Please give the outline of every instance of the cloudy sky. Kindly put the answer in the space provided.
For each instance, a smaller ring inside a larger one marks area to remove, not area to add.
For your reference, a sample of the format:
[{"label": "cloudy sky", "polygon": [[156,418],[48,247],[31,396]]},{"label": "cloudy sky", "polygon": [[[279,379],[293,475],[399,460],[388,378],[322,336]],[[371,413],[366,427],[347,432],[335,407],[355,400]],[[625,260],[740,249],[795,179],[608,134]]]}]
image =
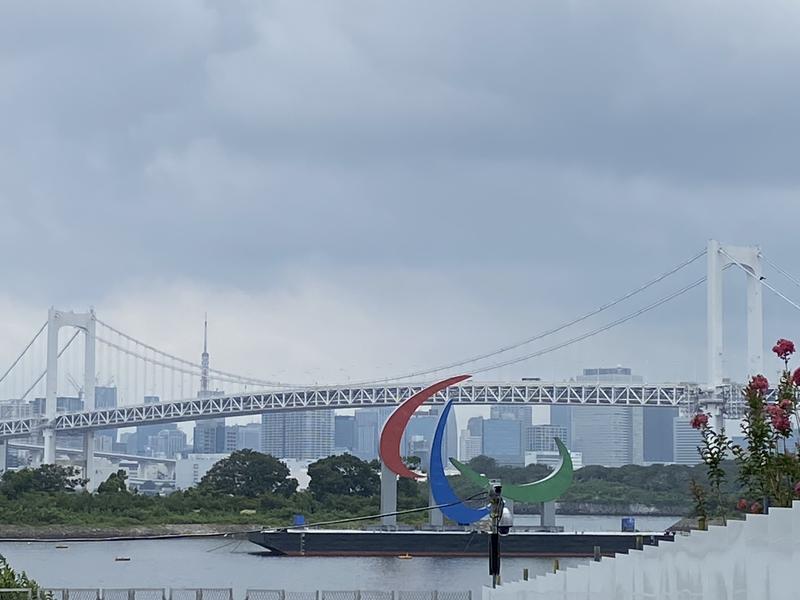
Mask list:
[{"label": "cloudy sky", "polygon": [[[0,298],[0,362],[7,364],[42,322],[50,305],[81,310],[93,305],[102,319],[156,346],[195,359],[200,353],[203,312],[209,312],[212,361],[219,368],[282,381],[332,382],[392,376],[478,354],[545,330],[611,300],[700,251],[711,237],[733,244],[760,244],[769,258],[798,276],[800,81],[800,6],[795,2],[402,2],[4,2],[0,7]],[[705,291],[701,286],[649,314],[574,346],[516,365],[482,373],[481,378],[568,378],[587,366],[629,365],[653,382],[705,377]],[[657,287],[581,325],[502,357],[535,351],[612,321],[704,275],[702,259]],[[727,273],[727,375],[743,377],[743,273]],[[797,311],[765,291],[766,340],[799,334]],[[800,289],[771,270],[767,280],[799,300]]]}]

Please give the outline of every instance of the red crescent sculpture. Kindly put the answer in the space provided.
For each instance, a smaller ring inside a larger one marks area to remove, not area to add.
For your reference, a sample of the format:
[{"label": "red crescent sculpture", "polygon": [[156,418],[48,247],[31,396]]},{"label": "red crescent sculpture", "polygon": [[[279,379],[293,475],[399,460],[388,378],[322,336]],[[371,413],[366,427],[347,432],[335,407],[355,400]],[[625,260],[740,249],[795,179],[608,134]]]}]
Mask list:
[{"label": "red crescent sculpture", "polygon": [[411,417],[417,408],[436,393],[471,377],[471,375],[460,375],[443,380],[423,389],[406,400],[393,412],[384,425],[382,431],[379,451],[382,462],[394,473],[401,477],[413,479],[421,478],[421,475],[407,468],[403,462],[400,453],[400,446],[403,433]]}]

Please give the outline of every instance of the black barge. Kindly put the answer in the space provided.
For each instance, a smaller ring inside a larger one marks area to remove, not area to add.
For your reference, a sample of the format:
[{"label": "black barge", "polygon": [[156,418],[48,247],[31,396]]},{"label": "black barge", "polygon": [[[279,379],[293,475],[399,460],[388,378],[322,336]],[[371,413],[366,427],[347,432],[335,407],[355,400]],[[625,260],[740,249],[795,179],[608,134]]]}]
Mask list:
[{"label": "black barge", "polygon": [[[302,528],[292,528],[248,532],[248,539],[276,556],[408,556],[485,557],[487,553],[489,533],[478,530],[404,530],[394,531],[372,530],[341,530]],[[603,556],[626,552],[646,545],[656,545],[661,541],[673,541],[673,534],[661,532],[561,532],[517,531],[501,537],[500,548],[504,557],[592,557],[597,546]]]}]

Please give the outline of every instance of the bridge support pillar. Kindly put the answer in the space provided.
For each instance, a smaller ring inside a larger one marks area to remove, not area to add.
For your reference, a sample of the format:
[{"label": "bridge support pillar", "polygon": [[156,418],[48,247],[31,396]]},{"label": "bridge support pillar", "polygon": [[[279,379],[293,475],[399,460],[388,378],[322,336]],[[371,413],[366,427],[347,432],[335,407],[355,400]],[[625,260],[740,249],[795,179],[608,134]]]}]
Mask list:
[{"label": "bridge support pillar", "polygon": [[[431,526],[436,527],[444,527],[444,516],[440,509],[435,508],[429,510],[429,522]],[[429,506],[432,506],[436,504],[436,500],[435,500],[431,491],[429,491]]]},{"label": "bridge support pillar", "polygon": [[553,528],[556,524],[556,509],[554,501],[540,503],[540,526],[543,527]]},{"label": "bridge support pillar", "polygon": [[747,310],[746,314],[747,330],[747,376],[763,373],[763,307],[761,283],[763,272],[760,246],[736,246],[724,245],[715,240],[709,240],[707,248],[707,334],[708,368],[707,381],[711,397],[707,407],[711,414],[711,426],[720,432],[724,427],[724,413],[723,398],[718,395],[723,385],[723,273],[725,268],[731,265],[736,265],[747,271]]},{"label": "bridge support pillar", "polygon": [[8,445],[6,440],[0,440],[0,474],[6,471],[7,467]]},{"label": "bridge support pillar", "polygon": [[[381,462],[380,487],[380,514],[393,513],[397,511],[397,475],[390,470],[383,462]],[[382,525],[390,527],[396,526],[397,522],[396,515],[382,517],[381,520]]]},{"label": "bridge support pillar", "polygon": [[55,431],[51,428],[47,428],[43,430],[43,439],[44,445],[41,465],[42,464],[55,464],[56,460],[56,442]]},{"label": "bridge support pillar", "polygon": [[[55,435],[52,425],[57,415],[58,362],[59,350],[58,345],[60,327],[71,326],[83,331],[85,340],[84,371],[84,384],[83,397],[85,410],[94,410],[95,384],[96,375],[95,368],[96,318],[93,310],[86,313],[65,312],[50,308],[48,315],[45,409],[44,415],[48,423],[43,432],[44,440],[43,464],[54,464],[56,456]],[[87,468],[93,457],[94,448],[92,439],[90,447],[86,448]]]},{"label": "bridge support pillar", "polygon": [[[95,435],[93,431],[89,431],[84,434],[83,446],[84,454],[84,478],[90,481],[94,479],[95,474],[94,453],[94,449]],[[87,489],[93,489],[97,486],[92,486],[87,481]]]}]

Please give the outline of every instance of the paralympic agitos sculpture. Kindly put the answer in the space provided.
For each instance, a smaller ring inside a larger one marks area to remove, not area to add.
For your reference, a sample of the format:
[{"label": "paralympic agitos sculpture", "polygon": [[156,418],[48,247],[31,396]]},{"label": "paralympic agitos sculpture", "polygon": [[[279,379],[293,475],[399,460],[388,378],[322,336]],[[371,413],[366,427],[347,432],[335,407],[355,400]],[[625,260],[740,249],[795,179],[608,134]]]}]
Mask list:
[{"label": "paralympic agitos sculpture", "polygon": [[[418,392],[402,403],[392,414],[383,427],[380,442],[380,457],[388,469],[401,477],[417,479],[424,476],[409,469],[403,462],[400,452],[400,445],[403,433],[414,411],[431,397],[451,386],[468,379],[471,375],[461,375],[438,382]],[[472,508],[458,498],[445,476],[442,458],[442,445],[447,420],[453,404],[452,399],[444,406],[437,424],[431,447],[428,480],[433,498],[445,516],[459,524],[470,524],[488,515],[489,508]],[[523,503],[538,503],[553,500],[563,494],[572,482],[573,468],[569,451],[559,438],[555,438],[561,459],[560,466],[542,480],[520,485],[504,484],[502,493],[506,498]],[[489,480],[466,465],[450,457],[451,462],[462,476],[485,489],[489,487]]]}]

